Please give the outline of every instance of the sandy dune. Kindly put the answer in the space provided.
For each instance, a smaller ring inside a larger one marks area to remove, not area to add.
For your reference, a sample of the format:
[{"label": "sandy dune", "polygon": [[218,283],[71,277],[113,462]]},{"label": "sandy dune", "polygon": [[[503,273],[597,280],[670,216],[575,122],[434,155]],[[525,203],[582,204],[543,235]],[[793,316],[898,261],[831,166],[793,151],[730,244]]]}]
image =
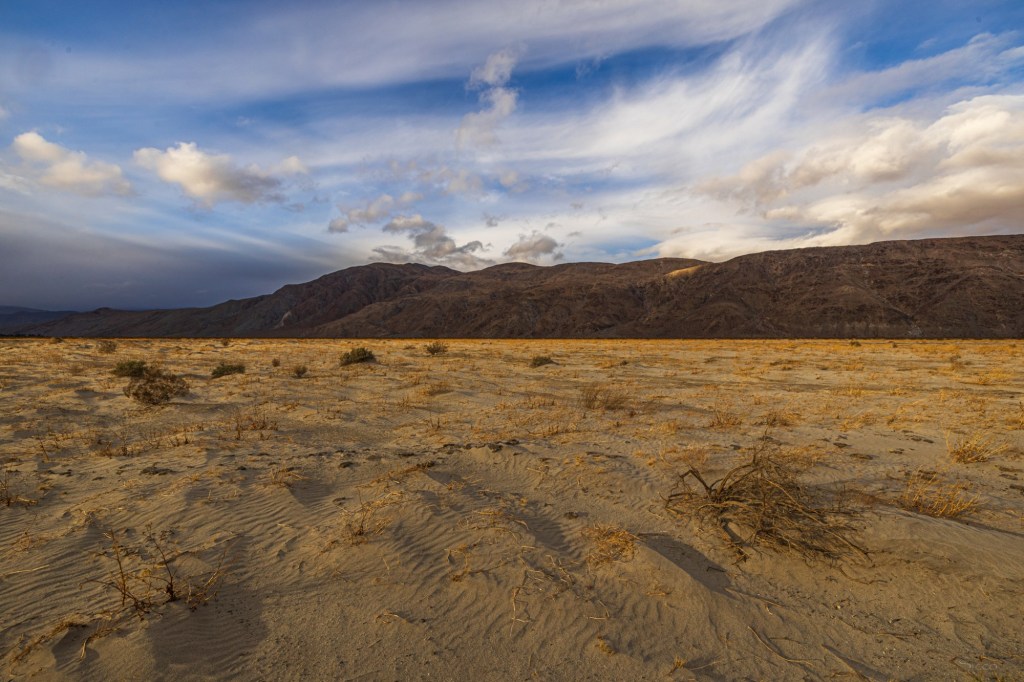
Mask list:
[{"label": "sandy dune", "polygon": [[[917,679],[1021,679],[1024,675],[1024,346],[1020,342],[452,341],[446,353],[430,356],[420,341],[129,340],[104,354],[95,340],[0,339],[0,679]],[[704,493],[679,477],[693,466],[709,484],[758,452],[796,471],[804,489],[852,527],[849,548],[831,559],[760,544],[736,545],[744,530],[697,513]],[[112,367],[128,359],[146,360],[187,378],[192,392],[161,407],[145,407],[126,397]],[[339,354],[359,344],[373,349],[379,362],[340,367]],[[220,362],[245,363],[246,373],[210,378]],[[529,366],[541,354],[555,364]]]}]

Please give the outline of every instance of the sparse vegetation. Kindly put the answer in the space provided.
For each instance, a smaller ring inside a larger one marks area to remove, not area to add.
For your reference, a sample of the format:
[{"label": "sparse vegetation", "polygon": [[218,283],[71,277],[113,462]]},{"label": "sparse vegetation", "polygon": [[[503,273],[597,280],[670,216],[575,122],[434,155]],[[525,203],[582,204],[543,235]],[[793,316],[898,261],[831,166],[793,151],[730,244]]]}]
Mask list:
[{"label": "sparse vegetation", "polygon": [[244,364],[238,363],[233,364],[222,362],[212,370],[211,375],[212,378],[218,378],[233,374],[240,374],[244,373],[246,369]]},{"label": "sparse vegetation", "polygon": [[955,462],[960,464],[983,462],[1005,452],[1009,448],[1008,444],[988,434],[978,433],[963,435],[946,432],[945,437],[946,445],[950,458]]},{"label": "sparse vegetation", "polygon": [[636,553],[637,537],[620,527],[606,524],[597,524],[583,529],[582,535],[591,544],[591,550],[585,557],[587,564],[593,567],[618,561],[629,561],[633,559]]},{"label": "sparse vegetation", "polygon": [[176,375],[165,372],[159,368],[153,367],[146,367],[142,375],[133,377],[124,388],[124,394],[130,398],[146,405],[157,405],[167,403],[173,398],[189,394],[189,386],[186,380]]},{"label": "sparse vegetation", "polygon": [[585,409],[619,410],[625,408],[629,401],[628,396],[623,392],[598,384],[581,387],[579,402],[580,406]]},{"label": "sparse vegetation", "polygon": [[372,351],[364,347],[356,347],[342,354],[340,360],[340,365],[345,366],[360,363],[376,362],[376,357]]},{"label": "sparse vegetation", "polygon": [[551,364],[556,364],[554,360],[550,356],[542,355],[537,355],[532,358],[530,362],[530,367],[535,368]]},{"label": "sparse vegetation", "polygon": [[140,378],[144,376],[147,370],[148,365],[146,361],[140,360],[125,360],[117,363],[112,373],[114,376],[128,378]]},{"label": "sparse vegetation", "polygon": [[430,355],[437,355],[446,353],[448,350],[448,345],[440,341],[436,341],[426,345],[425,348],[426,352]]},{"label": "sparse vegetation", "polygon": [[0,476],[0,502],[9,507],[18,505],[23,506],[32,506],[37,504],[37,500],[28,498],[16,493],[12,490],[10,478],[10,471],[4,468],[2,476]]},{"label": "sparse vegetation", "polygon": [[936,472],[918,470],[908,475],[906,488],[897,500],[898,505],[907,510],[938,518],[956,518],[976,509],[979,504],[978,496],[969,494],[967,484],[960,482],[949,482]]},{"label": "sparse vegetation", "polygon": [[176,557],[171,557],[164,546],[152,532],[146,538],[155,551],[150,562],[136,567],[130,566],[131,557],[135,558],[134,563],[142,563],[143,553],[139,549],[129,552],[120,542],[115,532],[111,530],[104,535],[110,540],[115,569],[109,579],[92,581],[112,588],[121,596],[121,609],[129,608],[141,618],[158,606],[176,601],[183,600],[191,610],[195,610],[215,598],[225,574],[226,547],[214,569],[192,576],[180,577],[173,566]]}]

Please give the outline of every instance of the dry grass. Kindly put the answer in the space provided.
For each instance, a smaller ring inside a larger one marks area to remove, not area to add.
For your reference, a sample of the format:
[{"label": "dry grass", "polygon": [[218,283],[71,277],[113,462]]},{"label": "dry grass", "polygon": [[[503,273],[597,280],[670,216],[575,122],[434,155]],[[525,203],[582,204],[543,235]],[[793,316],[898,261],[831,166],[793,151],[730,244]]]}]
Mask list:
[{"label": "dry grass", "polygon": [[976,509],[979,505],[978,496],[968,494],[969,486],[962,482],[948,482],[939,474],[935,472],[918,470],[909,475],[905,489],[897,500],[897,504],[904,509],[938,518],[956,518]]},{"label": "dry grass", "polygon": [[372,536],[379,535],[391,524],[392,520],[385,512],[388,508],[398,504],[403,500],[404,494],[400,491],[391,491],[377,498],[361,503],[354,508],[341,510],[345,518],[344,530],[346,538],[351,545],[358,545],[367,543]]},{"label": "dry grass", "polygon": [[585,557],[587,564],[592,567],[619,561],[629,561],[633,559],[636,553],[636,544],[639,538],[618,526],[609,524],[598,524],[582,529],[582,535],[591,544],[591,549]]},{"label": "dry grass", "polygon": [[1008,444],[990,435],[982,433],[960,434],[954,434],[946,431],[945,438],[947,450],[952,461],[962,464],[982,462],[1006,452],[1009,448]]},{"label": "dry grass", "polygon": [[715,405],[711,408],[712,416],[707,428],[719,430],[724,430],[737,427],[743,424],[741,416],[727,407],[719,404]]},{"label": "dry grass", "polygon": [[37,504],[37,500],[28,498],[16,493],[12,490],[10,478],[10,471],[5,468],[0,479],[0,502],[8,507],[15,506],[33,506]]}]

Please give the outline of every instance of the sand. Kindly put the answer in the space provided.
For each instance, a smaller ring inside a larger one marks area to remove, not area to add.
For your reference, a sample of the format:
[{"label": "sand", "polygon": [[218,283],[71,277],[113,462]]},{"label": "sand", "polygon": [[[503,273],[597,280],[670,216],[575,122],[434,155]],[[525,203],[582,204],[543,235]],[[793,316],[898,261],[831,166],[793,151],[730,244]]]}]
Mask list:
[{"label": "sand", "polygon": [[[446,352],[430,356],[423,341],[121,340],[109,354],[94,340],[0,339],[0,679],[709,679],[1024,679],[1024,343],[975,341],[450,341]],[[853,547],[829,558],[759,543],[736,545],[744,530],[697,513],[702,490],[684,498],[681,475],[693,467],[710,483],[757,452],[792,467],[805,491],[842,512]],[[143,359],[187,378],[191,393],[150,408],[125,397],[116,362]],[[361,344],[373,350],[378,362],[340,367],[339,354]],[[245,364],[246,373],[210,378],[220,362]],[[541,354],[555,363],[530,367]]]}]

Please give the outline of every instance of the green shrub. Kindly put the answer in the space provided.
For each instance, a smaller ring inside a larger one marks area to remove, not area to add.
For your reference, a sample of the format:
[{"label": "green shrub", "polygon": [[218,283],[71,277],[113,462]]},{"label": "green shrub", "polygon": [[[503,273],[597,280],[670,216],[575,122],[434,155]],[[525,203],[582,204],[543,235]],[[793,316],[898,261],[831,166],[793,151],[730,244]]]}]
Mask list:
[{"label": "green shrub", "polygon": [[447,344],[438,341],[427,344],[425,347],[426,352],[431,355],[443,354],[447,352],[448,348]]},{"label": "green shrub", "polygon": [[221,362],[218,366],[213,369],[211,373],[212,378],[218,378],[229,375],[245,373],[245,365],[240,363],[234,364]]},{"label": "green shrub", "polygon": [[293,368],[293,376],[296,378],[302,378],[307,374],[308,370],[307,366],[303,365],[298,365]]},{"label": "green shrub", "polygon": [[343,366],[359,363],[374,362],[376,359],[373,352],[363,347],[357,347],[342,354],[339,362]]},{"label": "green shrub", "polygon": [[189,394],[189,384],[182,378],[154,367],[147,367],[141,376],[132,377],[127,385],[123,389],[126,396],[147,405],[156,405],[169,402],[172,398]]},{"label": "green shrub", "polygon": [[105,339],[97,342],[97,348],[100,353],[106,354],[110,354],[116,351],[117,347],[117,343],[111,340]]},{"label": "green shrub", "polygon": [[541,356],[539,355],[532,358],[530,362],[530,367],[534,368],[550,364],[555,364],[555,361],[549,356]]},{"label": "green shrub", "polygon": [[146,361],[140,360],[125,360],[117,363],[113,371],[114,375],[119,377],[142,378],[148,369]]}]

